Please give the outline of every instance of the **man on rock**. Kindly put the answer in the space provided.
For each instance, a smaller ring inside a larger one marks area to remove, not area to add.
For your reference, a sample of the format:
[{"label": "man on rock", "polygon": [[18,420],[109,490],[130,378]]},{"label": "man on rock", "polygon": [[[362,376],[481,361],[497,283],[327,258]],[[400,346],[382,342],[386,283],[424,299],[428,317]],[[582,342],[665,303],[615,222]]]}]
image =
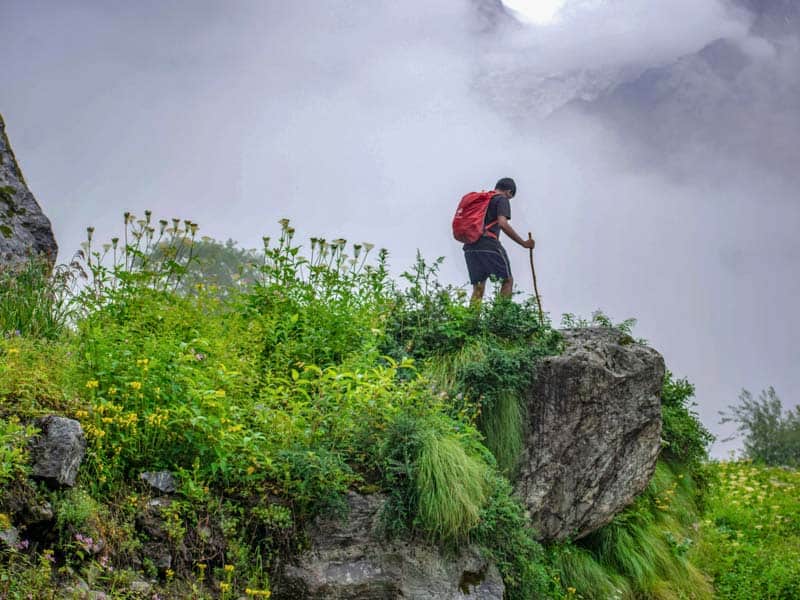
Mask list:
[{"label": "man on rock", "polygon": [[526,240],[520,237],[509,222],[511,217],[510,200],[516,195],[516,184],[512,178],[501,178],[494,187],[495,194],[490,200],[485,214],[483,235],[474,243],[466,243],[463,247],[470,280],[473,290],[471,302],[476,305],[480,304],[484,295],[486,280],[492,275],[501,280],[500,294],[505,297],[511,297],[513,289],[513,281],[509,261],[505,250],[499,240],[500,232],[504,232],[515,242],[527,249],[533,249],[535,244],[533,239]]}]

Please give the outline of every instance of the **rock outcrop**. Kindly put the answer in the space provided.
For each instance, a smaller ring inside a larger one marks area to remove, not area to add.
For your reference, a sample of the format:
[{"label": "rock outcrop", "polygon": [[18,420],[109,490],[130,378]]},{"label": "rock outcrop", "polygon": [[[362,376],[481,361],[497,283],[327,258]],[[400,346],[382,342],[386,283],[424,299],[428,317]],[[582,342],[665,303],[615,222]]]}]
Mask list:
[{"label": "rock outcrop", "polygon": [[4,119],[0,115],[0,266],[22,262],[33,254],[42,255],[50,261],[51,265],[55,262],[58,249],[49,220],[44,214],[28,187],[17,163],[6,134]]},{"label": "rock outcrop", "polygon": [[86,440],[80,423],[72,419],[56,416],[48,416],[37,420],[36,425],[41,430],[41,434],[33,440],[31,447],[32,469],[31,473],[33,477],[46,481],[49,485],[73,487],[75,483],[79,467],[84,457],[86,446]]},{"label": "rock outcrop", "polygon": [[347,498],[349,508],[348,516],[342,519],[320,517],[309,530],[310,549],[300,555],[294,564],[285,566],[283,577],[273,586],[273,597],[277,599],[293,599],[298,598],[339,600],[354,599],[393,599],[397,598],[450,600],[463,599],[503,600],[504,586],[497,568],[482,557],[475,547],[467,547],[451,555],[422,542],[385,541],[380,534],[380,514],[386,499],[380,495],[364,496],[350,492]]},{"label": "rock outcrop", "polygon": [[660,393],[665,370],[664,361],[660,354],[613,328],[563,330],[566,346],[563,355],[545,358],[539,368],[536,381],[527,399],[528,426],[516,489],[526,505],[541,539],[560,541],[569,538],[577,539],[606,524],[645,489],[653,473],[660,449],[661,431]]}]

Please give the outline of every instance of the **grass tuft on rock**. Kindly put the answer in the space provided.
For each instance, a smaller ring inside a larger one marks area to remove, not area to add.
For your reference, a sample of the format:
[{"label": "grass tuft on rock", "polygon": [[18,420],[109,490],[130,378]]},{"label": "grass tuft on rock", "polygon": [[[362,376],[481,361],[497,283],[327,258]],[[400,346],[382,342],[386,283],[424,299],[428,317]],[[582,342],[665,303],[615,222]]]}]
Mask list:
[{"label": "grass tuft on rock", "polygon": [[431,432],[424,439],[417,463],[416,487],[419,500],[418,517],[425,530],[442,540],[464,540],[479,521],[482,508],[487,498],[487,465],[478,458],[468,455],[457,439],[451,436],[440,437]]}]

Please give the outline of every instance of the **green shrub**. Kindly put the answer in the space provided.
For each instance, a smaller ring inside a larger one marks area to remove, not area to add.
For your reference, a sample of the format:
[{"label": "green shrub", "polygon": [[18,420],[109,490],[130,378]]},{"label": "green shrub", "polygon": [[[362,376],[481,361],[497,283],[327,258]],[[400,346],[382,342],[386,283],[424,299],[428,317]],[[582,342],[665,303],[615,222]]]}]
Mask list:
[{"label": "green shrub", "polygon": [[19,419],[12,416],[7,420],[0,417],[0,486],[8,486],[25,477],[29,471],[27,446],[30,438],[35,432],[34,427],[20,425]]},{"label": "green shrub", "polygon": [[667,371],[662,387],[662,437],[665,442],[664,454],[669,459],[675,462],[693,467],[701,465],[707,458],[708,446],[714,441],[714,437],[701,423],[696,412],[690,409],[697,404],[690,400],[694,395],[694,386],[685,379],[675,379],[671,373]]},{"label": "green shrub", "polygon": [[494,561],[501,573],[506,587],[506,595],[509,600],[526,600],[532,598],[545,598],[558,596],[553,580],[553,571],[543,546],[536,541],[523,507],[515,496],[509,482],[501,476],[495,474],[490,478],[489,496],[480,514],[480,521],[471,534],[472,539],[480,546],[487,557]]}]

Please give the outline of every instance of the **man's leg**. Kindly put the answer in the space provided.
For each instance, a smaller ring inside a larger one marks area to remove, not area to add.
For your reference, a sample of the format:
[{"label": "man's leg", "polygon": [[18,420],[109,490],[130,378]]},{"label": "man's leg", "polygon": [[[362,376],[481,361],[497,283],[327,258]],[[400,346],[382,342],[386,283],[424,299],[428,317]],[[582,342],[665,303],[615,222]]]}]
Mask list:
[{"label": "man's leg", "polygon": [[507,298],[511,298],[513,291],[513,277],[509,276],[507,279],[503,280],[500,291],[500,295]]},{"label": "man's leg", "polygon": [[476,306],[481,304],[485,289],[485,280],[475,284],[473,284],[473,291],[470,304]]}]

